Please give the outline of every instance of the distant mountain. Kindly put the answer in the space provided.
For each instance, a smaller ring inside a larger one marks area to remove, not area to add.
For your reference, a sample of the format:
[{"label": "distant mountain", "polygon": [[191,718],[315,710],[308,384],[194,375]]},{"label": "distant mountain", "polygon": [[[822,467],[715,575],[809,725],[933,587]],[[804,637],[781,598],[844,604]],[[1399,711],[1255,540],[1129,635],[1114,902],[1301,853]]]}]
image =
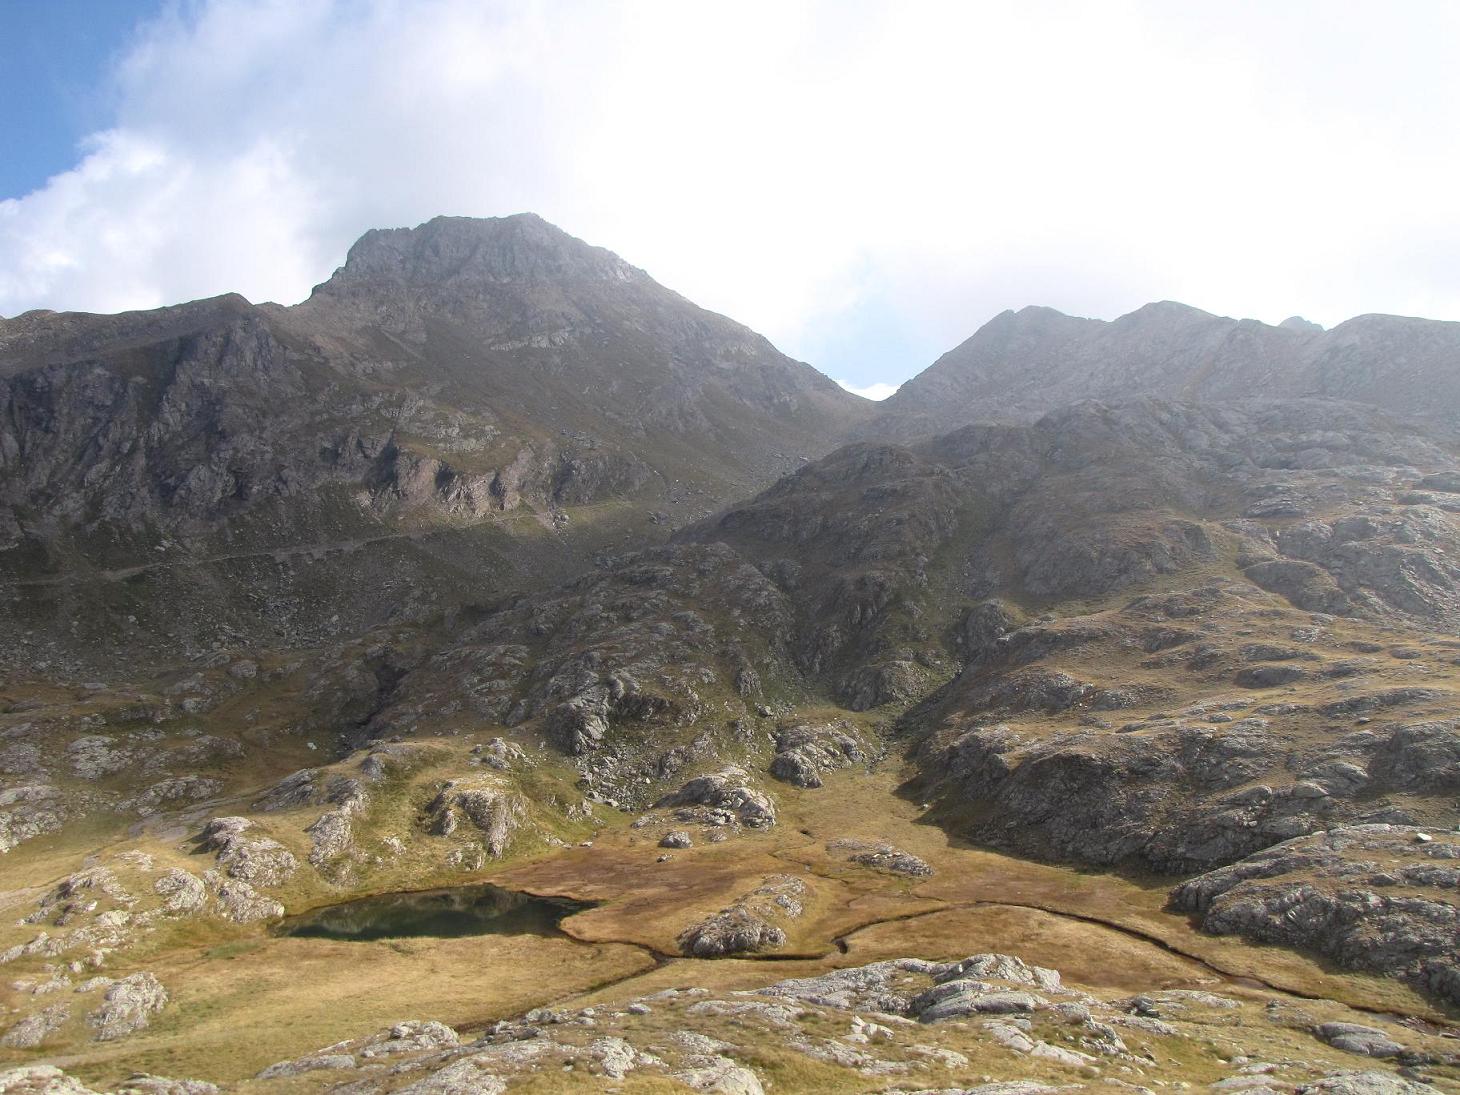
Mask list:
[{"label": "distant mountain", "polygon": [[598,549],[686,523],[823,453],[871,406],[739,324],[694,305],[612,254],[526,214],[498,219],[439,218],[417,228],[369,232],[351,249],[346,264],[299,306],[253,305],[236,294],[153,311],[109,316],[34,312],[0,322],[0,580],[11,616],[41,634],[72,619],[75,597],[104,610],[84,613],[83,628],[133,630],[195,648],[235,632],[289,642],[369,625],[385,617],[574,572]]},{"label": "distant mountain", "polygon": [[1327,331],[1296,316],[1278,326],[1220,317],[1174,302],[1158,302],[1109,322],[1072,317],[1042,306],[1003,312],[898,390],[859,434],[865,437],[930,435],[976,421],[1027,421],[1057,407],[1088,398],[1119,399],[1146,396],[1208,402],[1247,398],[1329,397],[1368,403],[1396,412],[1427,417],[1450,433],[1460,426],[1460,323],[1377,315],[1360,316]]}]

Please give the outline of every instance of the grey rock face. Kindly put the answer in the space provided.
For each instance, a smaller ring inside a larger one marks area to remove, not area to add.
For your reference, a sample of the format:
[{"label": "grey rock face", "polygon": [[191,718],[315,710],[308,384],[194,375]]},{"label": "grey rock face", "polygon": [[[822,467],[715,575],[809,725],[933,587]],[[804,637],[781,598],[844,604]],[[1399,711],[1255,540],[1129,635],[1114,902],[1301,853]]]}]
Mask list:
[{"label": "grey rock face", "polygon": [[81,779],[94,780],[122,770],[132,762],[130,752],[113,738],[96,735],[86,735],[75,739],[68,745],[67,752],[74,774]]},{"label": "grey rock face", "polygon": [[122,806],[144,817],[153,816],[165,808],[174,808],[180,804],[204,800],[217,794],[223,786],[220,780],[195,774],[189,774],[159,781],[145,787],[136,795],[123,800]]},{"label": "grey rock face", "polygon": [[1352,1023],[1324,1023],[1315,1028],[1314,1033],[1321,1039],[1334,1047],[1365,1056],[1384,1058],[1396,1056],[1403,1051],[1403,1046],[1393,1040],[1383,1031],[1374,1028]]},{"label": "grey rock face", "polygon": [[909,975],[929,976],[946,970],[946,965],[915,959],[898,959],[834,971],[813,977],[780,981],[760,990],[761,994],[850,1010],[865,1010],[893,1014],[904,1014],[908,1008],[909,995],[898,991],[898,984]]},{"label": "grey rock face", "polygon": [[0,1071],[0,1095],[99,1095],[91,1089],[53,1065],[34,1065]]},{"label": "grey rock face", "polygon": [[[1190,800],[1191,782],[1215,791],[1240,783],[1276,762],[1275,746],[1266,733],[1241,728],[1179,731],[1157,730],[1148,734],[1113,735],[1095,730],[1073,731],[1035,743],[1004,727],[975,727],[926,760],[929,771],[943,772],[962,797],[990,802],[989,821],[978,831],[1001,845],[1103,864],[1138,858],[1166,870],[1229,860],[1274,840],[1214,796],[1210,804]],[[1269,799],[1247,806],[1253,817],[1276,810]]]},{"label": "grey rock face", "polygon": [[[815,977],[782,981],[759,991],[764,995],[838,1008],[868,1010],[914,1018],[925,1024],[974,1016],[1023,1015],[1052,1008],[1047,995],[1064,993],[1058,971],[1029,965],[1015,956],[984,953],[953,963],[933,963],[915,959],[900,959],[837,971]],[[1019,1052],[1033,1052],[1044,1043],[1021,1035],[1013,1047]],[[910,992],[905,986],[931,976],[933,986]],[[1082,1018],[1089,1021],[1088,1010]]]},{"label": "grey rock face", "polygon": [[1460,721],[1446,720],[1395,727],[1378,749],[1370,768],[1370,776],[1384,786],[1397,790],[1452,794],[1460,790]]},{"label": "grey rock face", "polygon": [[719,912],[686,930],[678,940],[682,952],[692,957],[705,958],[757,952],[783,946],[787,940],[784,931],[742,905],[735,905]]},{"label": "grey rock face", "polygon": [[764,1095],[765,1090],[759,1078],[752,1070],[726,1058],[711,1058],[700,1066],[677,1073],[676,1078],[694,1091],[711,1092],[717,1095]]},{"label": "grey rock face", "polygon": [[1336,1095],[1430,1095],[1435,1088],[1426,1083],[1415,1082],[1387,1072],[1373,1071],[1337,1073],[1313,1083],[1300,1085],[1298,1089],[1299,1095],[1314,1095],[1321,1092]]},{"label": "grey rock face", "polygon": [[1240,670],[1234,678],[1234,683],[1246,688],[1271,688],[1303,680],[1307,675],[1305,671],[1295,666],[1283,665],[1259,665]]},{"label": "grey rock face", "polygon": [[295,1076],[318,1070],[351,1070],[357,1067],[357,1060],[354,1055],[345,1053],[319,1053],[276,1063],[259,1072],[257,1079],[266,1080]]},{"label": "grey rock face", "polygon": [[969,980],[951,982],[938,986],[913,1000],[910,1004],[920,1021],[928,1023],[980,1014],[999,1015],[1031,1013],[1047,1001],[1031,993],[1023,992],[995,991],[988,983]]},{"label": "grey rock face", "polygon": [[239,923],[245,923],[280,918],[284,913],[284,906],[276,900],[260,893],[248,883],[240,879],[226,877],[216,871],[208,871],[203,878],[214,894],[219,912],[226,918]]},{"label": "grey rock face", "polygon": [[[1085,727],[1036,733],[1006,724],[973,722],[989,690],[963,691],[954,682],[933,712],[948,724],[921,738],[913,756],[925,777],[924,794],[950,804],[979,806],[966,830],[982,841],[1024,854],[1106,865],[1134,861],[1160,872],[1179,873],[1212,869],[1287,839],[1346,824],[1414,819],[1385,795],[1416,795],[1424,811],[1443,809],[1435,796],[1451,794],[1456,784],[1456,730],[1449,721],[1401,723],[1335,737],[1325,721],[1367,711],[1425,703],[1430,693],[1401,690],[1358,694],[1326,706],[1270,705],[1274,716],[1235,718],[1199,705],[1179,718],[1155,717],[1114,728],[1093,720]],[[909,728],[919,731],[930,713],[925,708]]]},{"label": "grey rock face", "polygon": [[216,1095],[219,1090],[217,1085],[202,1080],[190,1079],[178,1079],[142,1073],[128,1077],[117,1089],[117,1095]]},{"label": "grey rock face", "polygon": [[339,809],[321,814],[305,831],[312,841],[308,860],[316,869],[326,869],[354,851],[353,828],[350,811]]},{"label": "grey rock face", "polygon": [[784,595],[760,572],[724,544],[692,544],[619,556],[601,571],[547,593],[521,598],[486,616],[403,676],[366,730],[373,737],[405,732],[426,712],[454,704],[466,706],[485,719],[540,735],[571,757],[597,798],[641,806],[655,796],[652,782],[672,776],[708,751],[744,745],[744,720],[717,718],[704,693],[749,677],[784,681],[793,692],[805,686],[785,679],[789,668],[782,654],[790,627]]},{"label": "grey rock face", "polygon": [[163,907],[170,912],[181,913],[197,912],[203,908],[207,900],[207,890],[203,881],[189,872],[172,867],[155,881],[154,890],[163,900]]},{"label": "grey rock face", "polygon": [[255,809],[266,811],[290,809],[317,801],[318,791],[316,784],[318,773],[313,769],[301,769],[284,778],[253,803]]},{"label": "grey rock face", "polygon": [[[1460,621],[1456,576],[1448,560],[1460,552],[1460,526],[1447,511],[1395,513],[1394,504],[1420,469],[1454,465],[1454,456],[1421,433],[1369,409],[1321,401],[1195,406],[1141,401],[1113,405],[1085,404],[1056,411],[1025,427],[973,426],[914,446],[855,444],[796,473],[760,496],[679,534],[681,539],[726,542],[770,577],[795,613],[790,645],[799,669],[828,683],[842,701],[858,708],[919,694],[938,679],[944,648],[927,629],[948,610],[933,596],[939,551],[953,551],[964,560],[958,585],[976,597],[993,593],[1046,600],[1099,597],[1216,561],[1220,543],[1237,534],[1245,545],[1238,559],[1245,578],[1307,610],[1426,621]],[[986,599],[969,606],[948,637],[965,671],[1001,667],[1008,673],[1050,654],[1039,642],[1068,635],[1018,621],[1006,604]],[[1014,711],[1128,706],[1133,697],[1084,687],[1091,682],[1030,667],[1025,678],[980,679],[989,703]],[[1323,511],[1305,534],[1291,526],[1288,510],[1234,521],[1218,515],[1233,495]],[[863,687],[896,665],[907,685],[883,697]],[[1289,669],[1263,669],[1257,675],[1292,676]]]}]

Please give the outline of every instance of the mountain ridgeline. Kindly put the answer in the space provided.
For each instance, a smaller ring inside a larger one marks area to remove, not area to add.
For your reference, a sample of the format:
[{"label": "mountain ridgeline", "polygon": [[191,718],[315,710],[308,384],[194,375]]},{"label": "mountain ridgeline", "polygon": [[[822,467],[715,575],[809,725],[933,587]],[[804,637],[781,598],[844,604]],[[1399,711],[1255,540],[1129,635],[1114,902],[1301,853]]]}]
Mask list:
[{"label": "mountain ridgeline", "polygon": [[1111,322],[1069,316],[1042,306],[1001,313],[898,390],[864,429],[866,436],[924,437],[978,420],[1025,421],[1080,399],[1118,400],[1145,396],[1202,403],[1259,398],[1326,398],[1368,403],[1402,415],[1422,416],[1453,437],[1460,428],[1460,323],[1380,315],[1360,315],[1328,331],[1295,317],[1277,326],[1226,318],[1170,301],[1150,304]]}]

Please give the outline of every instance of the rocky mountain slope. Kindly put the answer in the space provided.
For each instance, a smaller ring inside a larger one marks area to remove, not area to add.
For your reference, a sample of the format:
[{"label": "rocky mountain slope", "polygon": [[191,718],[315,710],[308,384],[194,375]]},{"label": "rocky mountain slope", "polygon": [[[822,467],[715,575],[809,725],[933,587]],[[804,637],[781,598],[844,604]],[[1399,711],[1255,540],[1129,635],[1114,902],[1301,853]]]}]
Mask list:
[{"label": "rocky mountain slope", "polygon": [[[972,427],[913,448],[854,446],[812,465],[753,500],[679,534],[680,546],[621,560],[553,600],[532,599],[492,615],[405,680],[375,726],[396,730],[466,698],[483,717],[536,726],[577,760],[586,783],[614,801],[638,802],[679,753],[721,755],[752,739],[745,721],[829,700],[851,711],[922,700],[900,719],[912,744],[913,786],[941,825],[1019,854],[1183,874],[1223,865],[1279,842],[1341,824],[1453,825],[1460,742],[1454,723],[1460,495],[1454,454],[1370,408],[1311,401],[1208,408],[1168,404],[1084,405],[1024,427]],[[815,773],[859,752],[833,718],[788,723],[773,724],[772,773]]]},{"label": "rocky mountain slope", "polygon": [[[450,695],[485,718],[508,722],[554,718],[567,752],[586,752],[603,740],[612,704],[623,703],[631,721],[656,712],[693,725],[702,688],[733,705],[799,704],[822,696],[854,711],[917,698],[944,681],[964,690],[978,681],[978,701],[992,710],[1056,704],[1061,686],[1029,683],[1030,697],[990,689],[994,668],[1026,670],[1049,654],[1113,642],[1139,661],[1202,640],[1202,632],[1148,622],[1191,617],[1208,631],[1265,605],[1263,618],[1308,623],[1313,612],[1357,629],[1413,629],[1423,646],[1460,625],[1456,459],[1448,449],[1372,410],[1346,404],[1310,401],[1211,408],[1153,402],[1076,407],[1026,427],[972,427],[914,447],[853,445],[807,467],[759,496],[678,533],[675,546],[612,559],[572,585],[488,608],[455,628],[451,644],[420,676],[407,675],[396,695],[432,679],[430,692],[406,713],[440,711]],[[1193,668],[1210,674],[1289,662],[1243,676],[1236,686],[1258,688],[1322,678],[1311,651],[1248,644],[1230,659],[1208,643]],[[1175,655],[1141,675],[1169,682],[1103,698],[1104,709],[1168,702],[1195,686],[1177,682],[1186,665]],[[1350,683],[1370,665],[1351,658],[1331,678]],[[1094,698],[1092,688],[1069,683],[1071,705]],[[598,712],[572,733],[567,710]]]},{"label": "rocky mountain slope", "polygon": [[152,312],[105,316],[35,312],[0,322],[0,571],[11,615],[32,635],[25,659],[74,657],[87,646],[124,638],[130,650],[196,648],[239,634],[284,643],[358,631],[400,606],[419,612],[473,594],[570,575],[601,547],[684,523],[824,452],[868,405],[742,326],[693,305],[607,251],[584,244],[531,215],[494,220],[438,219],[418,228],[367,233],[333,277],[297,307],[254,306],[236,295]]},{"label": "rocky mountain slope", "polygon": [[861,434],[870,437],[918,437],[939,433],[975,421],[1026,421],[1078,399],[1126,399],[1145,396],[1203,402],[1259,398],[1325,397],[1367,403],[1404,414],[1425,416],[1451,436],[1460,425],[1460,324],[1385,315],[1361,315],[1328,331],[1295,318],[1277,326],[1216,316],[1175,302],[1152,303],[1110,322],[1072,317],[1042,306],[1001,313],[898,390]]}]

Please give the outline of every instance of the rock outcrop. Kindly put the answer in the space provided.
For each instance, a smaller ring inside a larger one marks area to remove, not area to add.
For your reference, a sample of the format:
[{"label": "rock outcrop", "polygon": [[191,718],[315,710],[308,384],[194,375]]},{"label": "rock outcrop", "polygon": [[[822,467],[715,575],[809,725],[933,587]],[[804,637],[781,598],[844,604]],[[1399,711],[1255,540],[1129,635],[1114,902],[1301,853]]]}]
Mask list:
[{"label": "rock outcrop", "polygon": [[700,958],[710,958],[752,953],[779,948],[786,943],[786,935],[780,923],[799,918],[804,910],[804,899],[807,892],[806,883],[796,876],[780,875],[767,878],[760,886],[717,913],[685,929],[677,940],[684,955]]},{"label": "rock outcrop", "polygon": [[699,807],[750,828],[766,828],[775,825],[776,810],[773,802],[764,793],[748,786],[748,775],[742,768],[728,768],[721,771],[692,779],[676,791],[655,802],[656,808],[679,808],[684,820],[708,820],[711,816],[693,809]]},{"label": "rock outcrop", "polygon": [[1409,826],[1378,824],[1342,827],[1285,842],[1184,883],[1172,891],[1172,906],[1195,914],[1204,930],[1315,951],[1347,968],[1400,977],[1439,997],[1460,1003],[1460,903],[1460,833],[1435,833]]},{"label": "rock outcrop", "polygon": [[494,858],[502,857],[525,817],[526,809],[519,796],[503,787],[500,783],[481,780],[471,782],[453,780],[445,783],[426,808],[428,831],[436,835],[449,836],[456,832],[464,819],[481,834],[480,839],[488,854]]}]

